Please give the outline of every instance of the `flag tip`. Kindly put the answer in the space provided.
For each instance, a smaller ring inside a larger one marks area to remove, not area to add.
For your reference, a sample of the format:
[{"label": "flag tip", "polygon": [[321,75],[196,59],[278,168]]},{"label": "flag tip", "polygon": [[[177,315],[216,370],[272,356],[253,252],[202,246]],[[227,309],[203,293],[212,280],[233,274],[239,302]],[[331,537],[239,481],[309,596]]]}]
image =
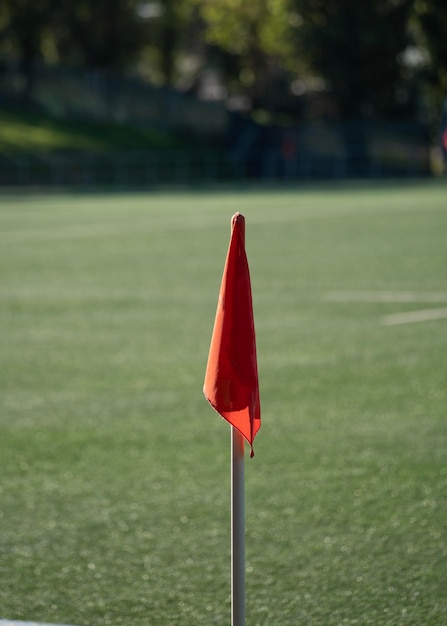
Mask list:
[{"label": "flag tip", "polygon": [[234,227],[237,224],[243,224],[245,221],[245,216],[239,212],[237,212],[232,216],[232,220],[231,220]]}]

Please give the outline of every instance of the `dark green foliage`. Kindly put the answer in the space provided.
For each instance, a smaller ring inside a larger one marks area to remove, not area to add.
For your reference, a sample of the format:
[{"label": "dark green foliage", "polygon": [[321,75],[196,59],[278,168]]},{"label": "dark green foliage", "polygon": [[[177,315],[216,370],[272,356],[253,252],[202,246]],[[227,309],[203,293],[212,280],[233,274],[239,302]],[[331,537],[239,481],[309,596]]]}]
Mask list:
[{"label": "dark green foliage", "polygon": [[430,67],[428,72],[430,80],[437,93],[438,99],[443,100],[447,97],[447,40],[446,36],[447,28],[447,4],[442,0],[420,0],[415,3],[415,12],[422,31],[423,39],[424,43],[428,49],[431,59]]},{"label": "dark green foliage", "polygon": [[[0,52],[5,59],[18,59],[24,79],[24,97],[32,98],[34,64],[41,60],[111,71],[136,71],[156,82],[194,91],[208,71],[214,72],[229,94],[248,97],[248,107],[273,111],[282,119],[299,118],[302,104],[291,96],[291,86],[295,80],[325,79],[330,104],[324,110],[345,118],[411,116],[419,114],[426,94],[427,77],[437,98],[435,103],[430,101],[429,108],[438,107],[447,90],[446,11],[444,0],[273,0],[266,4],[259,0],[248,2],[220,0],[163,0],[147,3],[130,0],[5,0],[0,6]],[[405,56],[409,45],[419,49],[424,67],[413,66]]]},{"label": "dark green foliage", "polygon": [[329,1],[321,0],[297,0],[295,4],[303,19],[298,40],[300,52],[307,58],[316,72],[326,78],[342,118],[361,118],[366,115],[389,116],[404,108],[398,98],[399,88],[404,88],[400,56],[409,42],[408,19],[411,4],[409,0],[394,2],[387,0],[367,0],[360,2],[353,0]]}]

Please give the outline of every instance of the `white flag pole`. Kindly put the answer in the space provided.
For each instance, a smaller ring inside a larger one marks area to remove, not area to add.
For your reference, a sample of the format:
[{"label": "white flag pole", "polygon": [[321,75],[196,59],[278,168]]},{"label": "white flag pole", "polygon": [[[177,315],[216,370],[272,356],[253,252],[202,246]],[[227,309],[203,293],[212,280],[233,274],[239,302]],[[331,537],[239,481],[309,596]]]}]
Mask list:
[{"label": "white flag pole", "polygon": [[231,426],[231,571],[231,626],[245,626],[245,559],[244,486],[244,451],[245,445],[243,435],[235,428]]}]

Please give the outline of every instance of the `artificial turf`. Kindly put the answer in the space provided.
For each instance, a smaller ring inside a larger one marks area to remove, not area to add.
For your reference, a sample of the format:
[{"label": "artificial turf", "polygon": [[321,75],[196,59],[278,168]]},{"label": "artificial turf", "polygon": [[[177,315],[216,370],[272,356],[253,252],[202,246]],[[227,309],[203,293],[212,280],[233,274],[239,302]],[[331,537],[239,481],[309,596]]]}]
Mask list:
[{"label": "artificial turf", "polygon": [[255,441],[255,458],[246,462],[246,623],[252,626],[324,626],[339,625],[437,626],[447,622],[445,582],[447,575],[447,319],[388,326],[382,322],[388,314],[447,306],[447,187],[444,182],[410,182],[342,184],[279,190],[249,189],[245,191],[1,196],[0,206],[0,618],[97,626],[194,626],[229,623],[230,582],[229,571],[229,428],[203,400],[202,384],[232,214],[238,210],[246,215],[246,241],[252,281],[262,405],[262,427]]}]

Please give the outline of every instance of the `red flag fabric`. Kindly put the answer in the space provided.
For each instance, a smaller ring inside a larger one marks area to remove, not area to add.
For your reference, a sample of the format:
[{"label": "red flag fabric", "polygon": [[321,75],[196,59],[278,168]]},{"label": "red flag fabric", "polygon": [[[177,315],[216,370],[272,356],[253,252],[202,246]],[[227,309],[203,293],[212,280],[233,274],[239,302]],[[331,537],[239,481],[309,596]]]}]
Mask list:
[{"label": "red flag fabric", "polygon": [[231,219],[231,237],[222,279],[204,383],[204,395],[215,410],[243,435],[251,447],[251,456],[253,456],[253,441],[261,425],[258,373],[250,275],[245,249],[245,217],[238,212]]}]

